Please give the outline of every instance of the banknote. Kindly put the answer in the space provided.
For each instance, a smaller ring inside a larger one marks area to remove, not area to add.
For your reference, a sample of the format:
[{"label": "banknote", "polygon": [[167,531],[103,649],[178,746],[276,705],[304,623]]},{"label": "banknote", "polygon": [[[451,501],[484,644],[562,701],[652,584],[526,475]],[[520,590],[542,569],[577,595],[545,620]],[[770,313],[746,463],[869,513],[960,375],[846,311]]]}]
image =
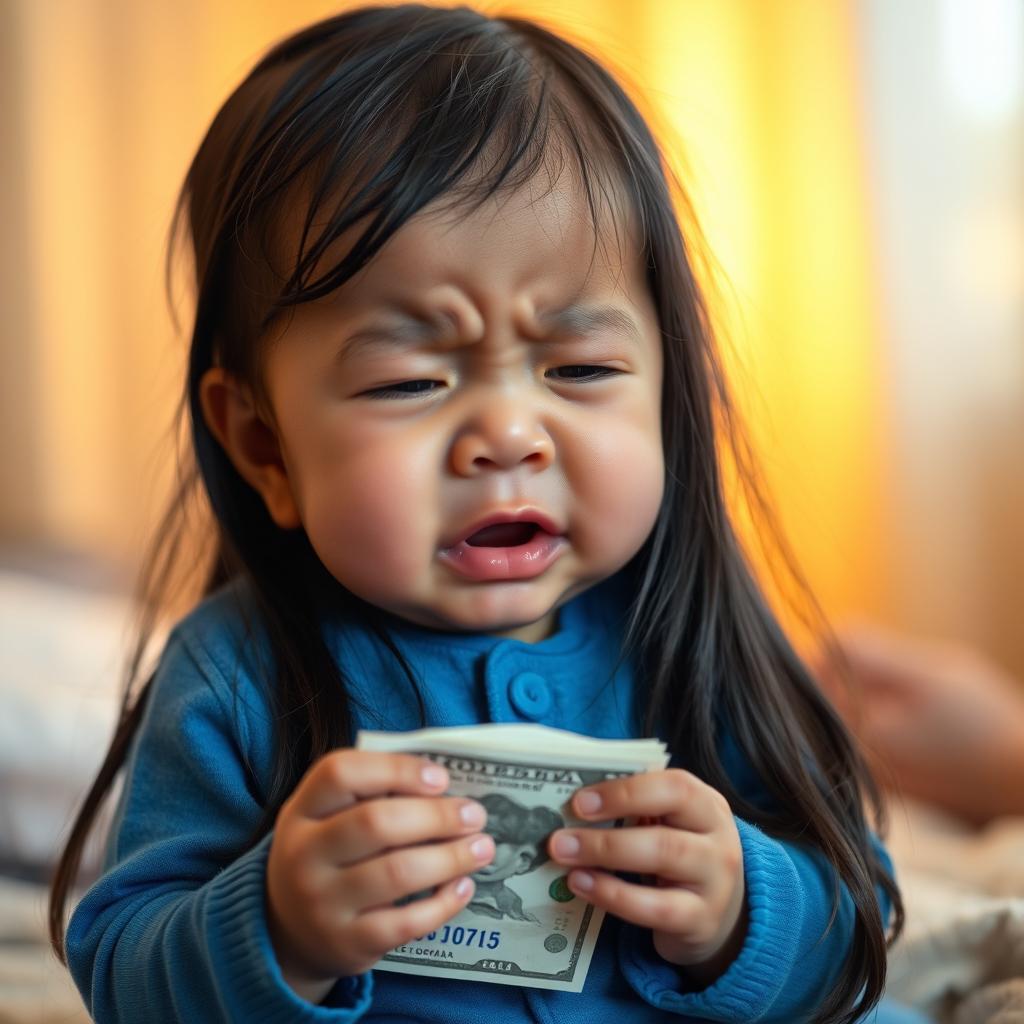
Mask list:
[{"label": "banknote", "polygon": [[572,796],[580,787],[642,771],[664,767],[669,757],[658,740],[598,740],[542,726],[500,724],[394,733],[360,731],[356,745],[360,749],[412,752],[444,765],[450,776],[449,794],[474,798],[488,810],[486,830],[494,839],[496,851],[492,862],[473,875],[475,891],[467,907],[441,927],[392,950],[374,968],[380,970],[576,992],[583,987],[605,912],[576,897],[567,885],[565,869],[551,861],[546,850],[549,834],[561,827],[619,827],[624,821],[592,825],[575,818],[568,806]]}]

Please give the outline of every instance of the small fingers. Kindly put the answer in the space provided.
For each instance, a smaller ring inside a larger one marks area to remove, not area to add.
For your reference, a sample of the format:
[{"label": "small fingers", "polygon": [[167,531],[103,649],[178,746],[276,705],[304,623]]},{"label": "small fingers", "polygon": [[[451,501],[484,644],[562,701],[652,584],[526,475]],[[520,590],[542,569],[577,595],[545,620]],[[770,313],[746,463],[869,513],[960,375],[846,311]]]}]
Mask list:
[{"label": "small fingers", "polygon": [[556,862],[568,865],[600,867],[612,871],[621,870],[635,873],[657,875],[680,883],[701,884],[709,872],[715,856],[715,847],[707,835],[661,826],[616,829],[594,828],[555,831],[550,842],[550,854]]},{"label": "small fingers", "polygon": [[691,890],[671,887],[656,887],[634,884],[606,872],[587,868],[583,870],[574,870],[569,873],[567,883],[570,889],[586,901],[636,925],[659,931],[683,933],[699,930],[708,914],[703,899]]},{"label": "small fingers", "polygon": [[360,915],[353,923],[349,933],[351,942],[367,956],[369,967],[393,949],[439,928],[463,909],[469,901],[475,889],[472,879],[462,876],[443,886],[432,896],[416,900],[400,907],[377,908]]},{"label": "small fingers", "polygon": [[446,789],[449,781],[447,770],[427,759],[410,754],[341,749],[325,755],[312,765],[287,803],[290,813],[313,819],[323,818],[349,807],[358,800],[394,793],[417,796],[438,795]]},{"label": "small fingers", "polygon": [[667,769],[641,773],[601,783],[579,790],[572,799],[572,810],[583,820],[606,821],[629,817],[659,817],[670,827],[698,832],[711,832],[732,816],[728,803],[720,793],[689,772],[679,769]]},{"label": "small fingers", "polygon": [[345,902],[361,913],[371,908],[390,906],[400,899],[446,883],[454,878],[475,872],[492,860],[495,852],[494,840],[488,835],[482,834],[462,839],[395,850],[352,866],[342,873],[340,887],[346,892]]},{"label": "small fingers", "polygon": [[449,797],[426,798],[418,797],[392,797],[363,801],[315,824],[313,845],[323,859],[338,866],[349,865],[388,849],[482,831],[486,822],[486,812],[483,806],[472,800]]}]

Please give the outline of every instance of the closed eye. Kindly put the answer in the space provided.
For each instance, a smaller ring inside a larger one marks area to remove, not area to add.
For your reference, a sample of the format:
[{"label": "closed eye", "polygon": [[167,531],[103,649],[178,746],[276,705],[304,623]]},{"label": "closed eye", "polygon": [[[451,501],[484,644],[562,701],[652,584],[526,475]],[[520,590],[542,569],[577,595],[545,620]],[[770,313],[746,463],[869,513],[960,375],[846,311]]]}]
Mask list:
[{"label": "closed eye", "polygon": [[404,399],[413,398],[432,393],[438,389],[446,386],[444,381],[425,379],[417,379],[397,382],[368,390],[361,393],[363,397],[374,399]]},{"label": "closed eye", "polygon": [[613,367],[585,364],[572,364],[556,367],[546,371],[545,378],[566,382],[584,382],[597,380],[623,372]]}]

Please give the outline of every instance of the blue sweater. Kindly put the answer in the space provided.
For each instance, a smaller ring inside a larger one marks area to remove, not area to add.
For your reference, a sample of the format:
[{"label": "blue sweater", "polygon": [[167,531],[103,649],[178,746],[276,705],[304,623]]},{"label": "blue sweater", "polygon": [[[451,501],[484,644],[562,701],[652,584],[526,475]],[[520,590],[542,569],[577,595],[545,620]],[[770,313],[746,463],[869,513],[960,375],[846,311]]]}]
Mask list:
[{"label": "blue sweater", "polygon": [[[793,1024],[808,1019],[833,985],[848,954],[853,928],[852,902],[844,886],[838,917],[827,932],[834,873],[818,852],[776,839],[738,818],[749,907],[749,930],[738,958],[711,987],[691,991],[653,949],[649,932],[609,916],[605,919],[584,989],[578,994],[378,972],[339,981],[320,1006],[302,1000],[284,983],[269,940],[265,895],[265,871],[271,836],[249,849],[246,843],[264,808],[272,755],[271,716],[260,678],[266,643],[246,633],[239,610],[246,594],[235,584],[210,597],[174,629],[164,650],[142,725],[128,759],[124,786],[111,831],[103,875],[81,900],[68,926],[67,949],[72,975],[97,1022],[382,1022],[589,1024],[700,1020]],[[615,667],[622,628],[612,580],[575,598],[560,611],[558,632],[536,645],[483,635],[446,634],[393,621],[395,638],[422,681],[428,725],[533,721],[603,738],[638,736],[630,665]],[[358,727],[403,730],[421,725],[409,685],[391,653],[362,629],[338,626],[324,630],[330,647],[351,681]],[[754,797],[734,754],[729,774]],[[890,908],[880,893],[884,920]]]}]

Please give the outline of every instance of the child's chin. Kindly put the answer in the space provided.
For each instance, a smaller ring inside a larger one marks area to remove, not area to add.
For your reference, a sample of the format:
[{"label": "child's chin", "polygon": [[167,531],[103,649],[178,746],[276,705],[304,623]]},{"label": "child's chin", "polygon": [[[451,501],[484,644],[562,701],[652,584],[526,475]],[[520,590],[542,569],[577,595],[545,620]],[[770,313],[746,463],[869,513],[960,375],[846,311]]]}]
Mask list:
[{"label": "child's chin", "polygon": [[542,639],[552,633],[557,620],[555,612],[547,602],[528,609],[493,609],[484,607],[452,608],[438,608],[431,615],[405,616],[410,619],[446,632],[482,634],[532,641]]},{"label": "child's chin", "polygon": [[506,585],[500,594],[497,589],[479,588],[470,593],[437,595],[436,600],[425,597],[418,601],[371,601],[412,623],[445,632],[490,635],[533,642],[543,639],[554,632],[557,621],[557,608],[564,601],[561,591],[543,593],[536,587],[531,594]]},{"label": "child's chin", "polygon": [[542,594],[480,595],[480,600],[465,610],[465,614],[459,617],[462,624],[454,628],[535,642],[552,634],[555,630],[557,619],[558,595]]},{"label": "child's chin", "polygon": [[547,638],[555,631],[555,614],[551,612],[534,619],[525,620],[499,620],[479,626],[475,631],[500,637],[534,643]]}]

